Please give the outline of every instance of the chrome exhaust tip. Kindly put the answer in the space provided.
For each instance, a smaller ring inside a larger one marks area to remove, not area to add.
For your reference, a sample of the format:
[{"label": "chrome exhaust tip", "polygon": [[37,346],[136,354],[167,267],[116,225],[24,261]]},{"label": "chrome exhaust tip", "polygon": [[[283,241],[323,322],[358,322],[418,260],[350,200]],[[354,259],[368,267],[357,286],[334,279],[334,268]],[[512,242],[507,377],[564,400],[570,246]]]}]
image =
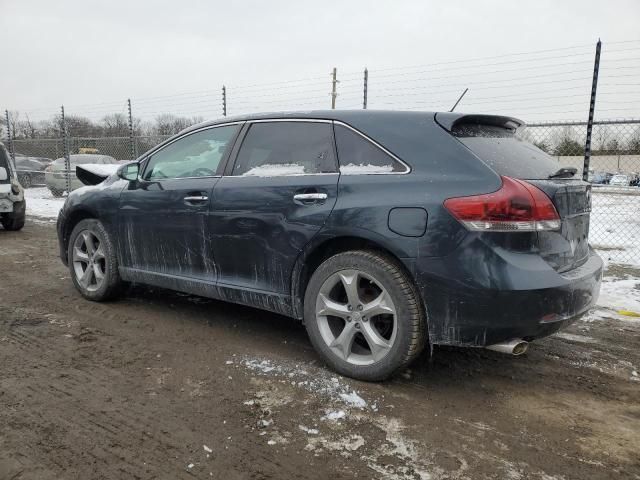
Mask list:
[{"label": "chrome exhaust tip", "polygon": [[529,343],[521,339],[513,339],[506,342],[490,345],[484,348],[498,352],[512,355],[517,356],[524,354],[528,349]]}]

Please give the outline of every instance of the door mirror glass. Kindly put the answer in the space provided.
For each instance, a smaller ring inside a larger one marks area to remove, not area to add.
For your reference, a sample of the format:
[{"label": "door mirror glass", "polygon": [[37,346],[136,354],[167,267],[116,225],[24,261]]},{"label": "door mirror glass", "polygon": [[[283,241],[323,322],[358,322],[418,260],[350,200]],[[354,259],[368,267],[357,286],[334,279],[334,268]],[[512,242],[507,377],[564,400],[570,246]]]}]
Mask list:
[{"label": "door mirror glass", "polygon": [[6,168],[2,167],[0,167],[0,181],[6,181],[8,178],[8,176]]},{"label": "door mirror glass", "polygon": [[139,169],[139,163],[130,163],[122,166],[118,168],[117,173],[118,177],[128,181],[134,181],[138,179]]}]

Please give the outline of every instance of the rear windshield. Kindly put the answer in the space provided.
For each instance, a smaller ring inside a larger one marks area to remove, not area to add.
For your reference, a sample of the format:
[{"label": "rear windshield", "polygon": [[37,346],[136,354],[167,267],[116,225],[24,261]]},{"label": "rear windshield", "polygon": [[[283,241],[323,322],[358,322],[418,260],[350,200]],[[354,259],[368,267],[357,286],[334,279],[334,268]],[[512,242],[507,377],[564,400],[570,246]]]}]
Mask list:
[{"label": "rear windshield", "polygon": [[456,137],[474,153],[500,175],[523,179],[545,179],[558,171],[561,166],[557,161],[534,145],[517,137],[514,129],[490,125],[472,124],[459,124],[452,127],[452,134]]}]

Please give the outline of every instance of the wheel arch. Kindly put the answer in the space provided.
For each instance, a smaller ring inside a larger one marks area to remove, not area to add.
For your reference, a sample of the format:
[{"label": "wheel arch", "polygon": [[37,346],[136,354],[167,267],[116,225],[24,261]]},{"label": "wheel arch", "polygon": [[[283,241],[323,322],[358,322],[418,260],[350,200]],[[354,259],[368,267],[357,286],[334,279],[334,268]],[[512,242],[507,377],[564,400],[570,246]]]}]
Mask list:
[{"label": "wheel arch", "polygon": [[69,244],[69,238],[75,227],[80,221],[87,219],[96,219],[99,217],[90,209],[85,207],[81,207],[75,209],[68,213],[62,226],[61,232],[62,246],[61,252],[63,252],[66,260],[65,265],[68,261],[67,255]]},{"label": "wheel arch", "polygon": [[291,288],[292,308],[292,316],[297,319],[302,320],[304,316],[304,298],[306,287],[313,273],[327,259],[336,254],[352,250],[366,250],[378,252],[393,259],[405,272],[409,278],[416,286],[416,292],[423,307],[425,306],[411,269],[389,248],[379,241],[364,236],[352,235],[342,235],[318,241],[312,245],[307,247],[303,253],[297,258],[292,274]]}]

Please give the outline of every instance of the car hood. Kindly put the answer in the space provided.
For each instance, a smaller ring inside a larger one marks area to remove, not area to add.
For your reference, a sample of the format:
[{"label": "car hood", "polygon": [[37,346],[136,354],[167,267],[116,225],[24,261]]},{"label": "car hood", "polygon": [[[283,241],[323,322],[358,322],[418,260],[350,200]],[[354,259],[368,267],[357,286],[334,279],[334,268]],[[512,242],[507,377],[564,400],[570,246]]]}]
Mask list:
[{"label": "car hood", "polygon": [[84,185],[95,185],[104,181],[104,180],[117,172],[119,165],[115,164],[85,164],[76,166],[76,176]]}]

